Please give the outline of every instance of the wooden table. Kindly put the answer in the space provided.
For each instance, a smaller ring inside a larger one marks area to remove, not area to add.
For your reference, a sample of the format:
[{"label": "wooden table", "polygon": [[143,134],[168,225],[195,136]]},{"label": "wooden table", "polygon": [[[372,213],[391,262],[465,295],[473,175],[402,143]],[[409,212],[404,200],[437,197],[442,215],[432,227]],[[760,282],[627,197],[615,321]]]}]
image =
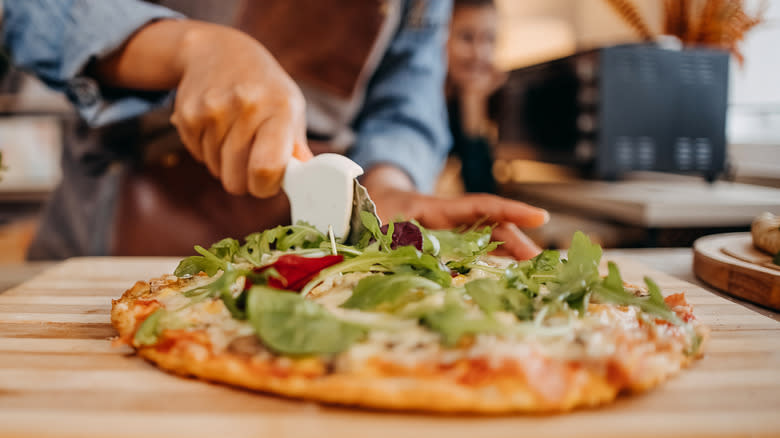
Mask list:
[{"label": "wooden table", "polygon": [[[112,348],[108,339],[115,333],[108,322],[109,302],[137,279],[171,272],[177,260],[144,258],[130,259],[74,259],[54,267],[22,285],[0,294],[0,436],[117,436],[187,436],[248,436],[281,437],[291,436],[388,437],[426,436],[469,437],[565,436],[624,437],[780,436],[780,323],[691,284],[625,259],[618,259],[626,280],[635,282],[648,273],[667,291],[686,291],[698,317],[713,329],[705,358],[658,389],[642,395],[620,398],[615,404],[598,409],[577,411],[566,415],[478,417],[391,413],[327,406],[259,394],[167,375],[135,356],[126,348]],[[691,259],[684,252],[639,253],[640,258],[667,262],[673,257]],[[667,266],[681,269],[685,265],[668,262]]]},{"label": "wooden table", "polygon": [[749,225],[756,216],[765,211],[777,212],[780,201],[780,189],[719,181],[711,184],[696,178],[665,175],[661,178],[630,180],[617,182],[585,181],[513,185],[510,190],[511,196],[544,207],[573,211],[593,218],[611,220],[619,223],[646,228],[693,228],[738,227]]}]

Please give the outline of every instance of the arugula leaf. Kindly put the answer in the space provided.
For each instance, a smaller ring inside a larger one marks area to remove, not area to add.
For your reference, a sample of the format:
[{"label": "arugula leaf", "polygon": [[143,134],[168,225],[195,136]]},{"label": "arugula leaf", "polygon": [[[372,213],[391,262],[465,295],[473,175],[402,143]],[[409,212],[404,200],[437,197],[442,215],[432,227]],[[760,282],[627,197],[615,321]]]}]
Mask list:
[{"label": "arugula leaf", "polygon": [[157,343],[160,332],[159,321],[166,312],[164,308],[158,308],[144,320],[134,335],[133,344],[140,346],[150,346]]},{"label": "arugula leaf", "polygon": [[773,257],[772,262],[776,265],[780,265],[780,252],[779,252]]},{"label": "arugula leaf", "polygon": [[213,254],[218,258],[227,261],[232,262],[235,254],[238,252],[240,245],[238,241],[234,239],[230,238],[225,238],[214,244],[209,248],[209,252]]},{"label": "arugula leaf", "polygon": [[507,267],[503,275],[506,280],[506,285],[511,288],[530,292],[530,297],[536,296],[539,292],[540,285],[558,282],[558,275],[562,265],[559,251],[555,250],[545,250],[533,259],[513,264]]},{"label": "arugula leaf", "polygon": [[305,299],[299,295],[287,292],[283,292],[261,286],[253,286],[249,291],[247,299],[247,309],[248,319],[256,331],[258,337],[268,348],[278,353],[293,355],[331,354],[343,351],[365,335],[365,329],[357,325],[340,320],[330,313],[318,303]]},{"label": "arugula leaf", "polygon": [[545,250],[531,260],[532,271],[530,273],[531,276],[547,276],[556,274],[562,264],[559,251],[555,250]]},{"label": "arugula leaf", "polygon": [[533,317],[534,309],[533,303],[528,296],[518,290],[505,287],[504,282],[494,279],[484,278],[471,281],[465,284],[465,288],[466,292],[483,311],[488,314],[498,311],[508,311],[514,314],[520,319],[530,319]]},{"label": "arugula leaf", "polygon": [[201,272],[205,272],[210,277],[215,275],[221,268],[221,263],[214,262],[214,261],[201,256],[189,256],[182,260],[181,261],[174,272],[174,275],[180,278],[187,276],[196,275]]},{"label": "arugula leaf", "polygon": [[682,325],[683,321],[667,306],[657,285],[650,279],[646,277],[645,282],[650,293],[649,297],[638,297],[624,287],[623,281],[615,263],[610,261],[608,264],[608,275],[601,283],[596,285],[593,289],[594,296],[601,302],[607,302],[620,305],[634,305],[644,312],[677,325]]},{"label": "arugula leaf", "polygon": [[333,266],[324,269],[300,291],[304,297],[318,284],[329,276],[353,272],[385,271],[400,272],[413,268],[418,274],[434,281],[444,287],[448,287],[452,281],[450,271],[440,263],[438,259],[429,254],[425,254],[410,245],[386,252],[374,251],[365,251],[360,255]]},{"label": "arugula leaf", "polygon": [[428,230],[428,233],[433,236],[438,240],[440,248],[439,255],[445,258],[461,258],[484,254],[497,247],[497,243],[490,243],[493,227],[489,226],[485,226],[481,228],[473,227],[465,231],[461,232],[457,230]]},{"label": "arugula leaf", "polygon": [[292,249],[303,249],[318,248],[322,242],[327,241],[327,236],[312,226],[300,221],[298,224],[285,227],[287,231],[280,235],[275,242],[275,250],[286,251]]},{"label": "arugula leaf", "polygon": [[177,277],[183,277],[189,275],[195,275],[201,272],[205,272],[209,276],[213,276],[221,269],[225,269],[228,262],[232,262],[240,247],[237,240],[230,238],[225,238],[214,244],[207,250],[199,246],[195,246],[195,251],[202,255],[187,257],[181,261],[174,272]]},{"label": "arugula leaf", "polygon": [[395,228],[392,222],[388,224],[387,230],[383,233],[381,225],[375,215],[367,211],[361,211],[360,216],[364,226],[370,235],[367,239],[365,234],[361,241],[365,246],[369,246],[371,237],[380,244],[380,248],[384,251],[390,251],[392,248],[392,238]]},{"label": "arugula leaf", "polygon": [[[232,265],[225,269],[220,277],[208,284],[192,289],[183,292],[182,294],[188,298],[196,298],[200,300],[219,296],[225,303],[230,311],[230,304],[233,298],[232,291],[232,287],[240,277],[249,275],[252,272],[248,270],[235,269]],[[237,312],[234,317],[241,314]]]},{"label": "arugula leaf", "polygon": [[423,238],[423,244],[422,251],[425,253],[430,254],[434,256],[439,256],[440,250],[440,243],[437,237],[424,227],[416,220],[412,219],[410,222],[417,226],[421,233]]},{"label": "arugula leaf", "polygon": [[246,236],[244,245],[239,248],[238,255],[244,259],[255,265],[262,265],[262,255],[269,254],[274,250],[287,251],[293,249],[308,249],[319,248],[322,242],[326,241],[326,236],[315,228],[303,222],[299,222],[298,224],[286,226],[280,226]]},{"label": "arugula leaf", "polygon": [[456,345],[462,336],[469,334],[492,333],[499,333],[505,331],[504,327],[492,318],[483,315],[479,317],[468,316],[467,308],[460,297],[460,293],[451,290],[447,292],[444,306],[432,310],[421,316],[420,322],[424,325],[437,332],[442,336],[442,343],[446,346],[451,347]]},{"label": "arugula leaf", "polygon": [[361,279],[354,289],[351,297],[339,307],[353,309],[391,312],[412,301],[422,298],[428,290],[437,290],[442,288],[439,284],[416,274],[400,274],[388,275],[378,274]]},{"label": "arugula leaf", "polygon": [[568,259],[557,268],[558,274],[553,280],[545,282],[548,286],[551,292],[544,300],[555,307],[565,303],[567,307],[575,310],[582,315],[586,312],[590,294],[590,288],[601,280],[599,275],[598,268],[602,254],[601,246],[592,243],[584,233],[577,231],[574,235],[568,253]]},{"label": "arugula leaf", "polygon": [[602,250],[600,246],[591,242],[589,238],[581,231],[577,231],[574,235],[569,249],[567,261],[562,265],[559,277],[562,283],[576,283],[585,285],[591,283],[599,278],[598,268],[602,254]]}]

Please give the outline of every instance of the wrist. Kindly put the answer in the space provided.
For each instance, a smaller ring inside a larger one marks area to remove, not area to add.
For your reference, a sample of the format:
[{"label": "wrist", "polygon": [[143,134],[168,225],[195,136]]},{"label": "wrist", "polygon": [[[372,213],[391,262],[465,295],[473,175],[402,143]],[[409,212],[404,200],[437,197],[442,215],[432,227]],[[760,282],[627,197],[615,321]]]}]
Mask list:
[{"label": "wrist", "polygon": [[480,136],[484,133],[489,122],[487,115],[486,100],[474,95],[465,94],[460,98],[461,110],[461,123],[463,131],[469,136],[475,137]]},{"label": "wrist", "polygon": [[414,192],[415,188],[414,184],[409,176],[402,170],[395,166],[387,164],[379,164],[369,169],[361,179],[362,184],[369,190],[369,193],[383,194],[389,192]]}]

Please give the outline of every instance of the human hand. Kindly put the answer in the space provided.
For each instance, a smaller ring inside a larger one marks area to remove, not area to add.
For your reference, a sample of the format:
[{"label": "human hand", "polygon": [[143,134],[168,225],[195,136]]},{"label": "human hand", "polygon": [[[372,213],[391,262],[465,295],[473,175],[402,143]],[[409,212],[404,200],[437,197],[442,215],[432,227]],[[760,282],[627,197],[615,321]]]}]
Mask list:
[{"label": "human hand", "polygon": [[[532,228],[540,226],[548,221],[549,215],[547,211],[520,202],[486,194],[470,194],[452,198],[425,195],[414,191],[408,178],[402,171],[388,166],[382,166],[369,171],[364,182],[376,205],[378,213],[383,222],[401,217],[407,219],[416,219],[425,227],[433,229],[453,228],[463,225],[469,226],[480,222],[497,225],[493,231],[493,240],[504,242],[497,252],[521,260],[530,259],[542,251],[533,241],[520,231],[519,227]],[[404,177],[409,182],[402,182]]]},{"label": "human hand", "polygon": [[263,198],[275,195],[279,190],[285,168],[291,156],[304,160],[311,157],[306,141],[305,102],[297,86],[265,48],[252,38],[240,32],[218,26],[201,25],[184,37],[181,54],[181,79],[178,85],[174,111],[171,120],[187,148],[196,159],[205,163],[211,173],[222,181],[224,188],[232,194],[250,194]]}]

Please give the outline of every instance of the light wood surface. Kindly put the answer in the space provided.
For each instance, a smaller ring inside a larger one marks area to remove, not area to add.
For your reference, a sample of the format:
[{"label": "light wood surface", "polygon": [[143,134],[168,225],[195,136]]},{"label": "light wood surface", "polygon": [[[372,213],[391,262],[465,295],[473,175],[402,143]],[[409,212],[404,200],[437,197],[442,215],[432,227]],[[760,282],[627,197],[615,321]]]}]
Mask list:
[{"label": "light wood surface", "polygon": [[694,242],[694,251],[693,268],[696,275],[704,282],[720,290],[758,304],[780,311],[780,270],[766,265],[771,262],[771,257],[762,255],[752,247],[752,241],[750,233],[729,233],[703,237]]},{"label": "light wood surface", "polygon": [[533,184],[519,184],[513,187],[513,196],[520,197],[525,201],[545,206],[565,208],[580,214],[586,213],[592,217],[608,219],[635,226],[659,228],[748,226],[757,215],[765,211],[776,211],[780,203],[780,189],[726,182],[708,183],[699,179],[681,178],[664,175],[664,179],[611,182],[595,181],[580,181],[568,183]]},{"label": "light wood surface", "polygon": [[614,405],[562,415],[481,417],[389,413],[327,406],[270,396],[168,375],[132,355],[129,348],[112,348],[109,339],[114,333],[109,323],[110,300],[137,281],[173,271],[176,259],[81,258],[69,260],[18,287],[0,294],[0,436],[92,437],[97,436],[237,437],[242,436],[283,437],[291,436],[386,437],[516,437],[521,436],[646,437],[780,436],[780,323],[694,286],[624,259],[618,260],[626,280],[636,282],[649,273],[667,292],[684,291],[695,306],[695,314],[713,329],[706,356],[691,368],[650,393],[620,398]]}]

